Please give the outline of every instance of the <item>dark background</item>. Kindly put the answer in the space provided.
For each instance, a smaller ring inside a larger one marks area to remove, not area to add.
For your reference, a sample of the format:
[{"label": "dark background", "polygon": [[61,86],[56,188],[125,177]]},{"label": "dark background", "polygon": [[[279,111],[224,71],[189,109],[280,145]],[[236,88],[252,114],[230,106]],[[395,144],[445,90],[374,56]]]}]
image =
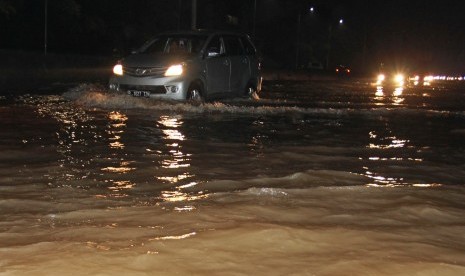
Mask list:
[{"label": "dark background", "polygon": [[[335,1],[277,0],[197,0],[197,27],[209,29],[228,29],[246,32],[253,38],[264,59],[264,67],[287,69],[305,68],[309,63],[318,63],[328,69],[340,64],[350,65],[354,72],[369,74],[382,63],[390,67],[410,71],[442,73],[460,73],[465,71],[465,35],[464,4],[460,1]],[[126,54],[155,34],[167,30],[191,29],[191,0],[47,0],[47,53],[102,56],[118,58]],[[44,52],[45,0],[0,0],[0,49]],[[344,18],[344,24],[338,24],[340,18]],[[314,13],[310,12],[310,7],[315,7]]]}]

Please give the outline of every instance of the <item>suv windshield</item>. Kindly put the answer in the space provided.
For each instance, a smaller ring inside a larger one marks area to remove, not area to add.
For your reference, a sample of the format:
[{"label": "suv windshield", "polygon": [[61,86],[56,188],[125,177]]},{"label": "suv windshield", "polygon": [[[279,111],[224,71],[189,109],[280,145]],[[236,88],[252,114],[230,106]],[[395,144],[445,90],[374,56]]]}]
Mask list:
[{"label": "suv windshield", "polygon": [[199,53],[204,43],[207,38],[206,36],[192,35],[172,35],[168,36],[161,36],[157,37],[146,45],[142,47],[142,53],[155,54],[181,54],[186,53],[190,54],[195,53]]}]

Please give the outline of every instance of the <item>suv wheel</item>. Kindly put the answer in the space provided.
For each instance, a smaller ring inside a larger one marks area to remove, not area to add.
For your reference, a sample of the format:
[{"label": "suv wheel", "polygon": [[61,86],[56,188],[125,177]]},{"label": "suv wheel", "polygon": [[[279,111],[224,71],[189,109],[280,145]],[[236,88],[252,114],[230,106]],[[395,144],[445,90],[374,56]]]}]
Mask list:
[{"label": "suv wheel", "polygon": [[193,83],[189,88],[187,94],[186,99],[188,102],[197,103],[202,103],[204,100],[202,94],[202,90],[200,85]]},{"label": "suv wheel", "polygon": [[259,97],[257,91],[254,86],[250,85],[248,86],[247,86],[245,95],[250,99],[255,100],[259,100]]}]

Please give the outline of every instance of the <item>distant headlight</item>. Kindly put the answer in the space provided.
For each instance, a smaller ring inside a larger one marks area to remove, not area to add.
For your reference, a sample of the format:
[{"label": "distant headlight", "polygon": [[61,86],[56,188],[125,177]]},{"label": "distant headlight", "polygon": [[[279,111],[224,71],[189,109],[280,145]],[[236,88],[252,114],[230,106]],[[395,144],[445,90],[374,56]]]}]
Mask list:
[{"label": "distant headlight", "polygon": [[121,64],[118,64],[114,66],[113,69],[113,73],[116,75],[122,76],[123,74],[123,68]]},{"label": "distant headlight", "polygon": [[383,74],[379,74],[377,78],[377,83],[380,84],[385,80],[385,75]]},{"label": "distant headlight", "polygon": [[401,74],[397,74],[395,77],[395,81],[397,82],[401,82],[404,81],[404,76]]},{"label": "distant headlight", "polygon": [[182,74],[183,72],[183,66],[179,64],[177,65],[173,65],[169,67],[165,73],[165,76],[178,76]]},{"label": "distant headlight", "polygon": [[429,75],[424,77],[424,81],[430,82],[434,80],[434,76]]},{"label": "distant headlight", "polygon": [[401,74],[397,74],[396,76],[395,74],[394,81],[399,85],[403,85],[404,83],[404,76]]}]

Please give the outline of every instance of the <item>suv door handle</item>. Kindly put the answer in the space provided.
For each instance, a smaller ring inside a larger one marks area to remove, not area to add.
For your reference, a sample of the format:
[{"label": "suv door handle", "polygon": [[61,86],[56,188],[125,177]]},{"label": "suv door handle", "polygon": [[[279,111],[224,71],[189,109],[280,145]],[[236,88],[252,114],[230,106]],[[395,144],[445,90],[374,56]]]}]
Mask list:
[{"label": "suv door handle", "polygon": [[229,61],[230,60],[226,59],[223,61],[223,65],[228,66],[229,65]]}]

